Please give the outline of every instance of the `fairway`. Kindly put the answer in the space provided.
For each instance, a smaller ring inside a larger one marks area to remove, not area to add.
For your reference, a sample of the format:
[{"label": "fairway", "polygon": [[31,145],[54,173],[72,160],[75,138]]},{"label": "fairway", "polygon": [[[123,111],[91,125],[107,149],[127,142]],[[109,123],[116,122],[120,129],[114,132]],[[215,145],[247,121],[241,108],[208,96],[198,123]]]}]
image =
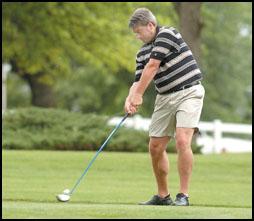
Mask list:
[{"label": "fairway", "polygon": [[[79,185],[68,203],[57,202],[55,196],[67,188],[71,189],[83,172],[95,153],[86,151],[80,152],[64,151],[4,151],[2,153],[2,182],[3,186],[2,193],[2,204],[3,218],[223,218],[252,218],[252,158],[250,154],[194,155],[194,164],[190,194],[190,207],[139,206],[139,202],[147,200],[157,192],[148,153],[130,153],[102,152],[98,157]],[[169,183],[171,195],[175,198],[178,191],[178,176],[176,166],[177,155],[169,153],[170,169]]]}]

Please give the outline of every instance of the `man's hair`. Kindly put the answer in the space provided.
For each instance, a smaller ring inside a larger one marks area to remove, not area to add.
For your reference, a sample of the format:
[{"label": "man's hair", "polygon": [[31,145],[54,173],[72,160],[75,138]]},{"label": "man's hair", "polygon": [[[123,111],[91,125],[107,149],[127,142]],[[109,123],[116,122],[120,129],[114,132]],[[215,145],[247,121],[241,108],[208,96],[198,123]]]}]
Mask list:
[{"label": "man's hair", "polygon": [[134,28],[135,26],[140,25],[144,26],[151,22],[155,25],[157,25],[157,22],[155,17],[151,11],[146,8],[139,8],[135,10],[131,17],[129,21],[129,26],[130,28]]}]

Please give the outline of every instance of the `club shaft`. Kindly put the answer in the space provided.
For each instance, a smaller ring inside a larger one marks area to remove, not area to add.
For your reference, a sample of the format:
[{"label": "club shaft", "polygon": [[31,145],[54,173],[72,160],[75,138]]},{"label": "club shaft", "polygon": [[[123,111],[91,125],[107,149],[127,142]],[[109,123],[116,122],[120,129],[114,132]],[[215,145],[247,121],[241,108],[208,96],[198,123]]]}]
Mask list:
[{"label": "club shaft", "polygon": [[110,134],[103,144],[101,146],[97,152],[96,153],[92,160],[90,161],[87,167],[81,176],[78,180],[75,185],[70,192],[70,196],[72,194],[78,185],[89,169],[99,154],[107,144],[118,129],[128,116],[128,113],[126,113],[126,114],[120,122],[114,129]]}]

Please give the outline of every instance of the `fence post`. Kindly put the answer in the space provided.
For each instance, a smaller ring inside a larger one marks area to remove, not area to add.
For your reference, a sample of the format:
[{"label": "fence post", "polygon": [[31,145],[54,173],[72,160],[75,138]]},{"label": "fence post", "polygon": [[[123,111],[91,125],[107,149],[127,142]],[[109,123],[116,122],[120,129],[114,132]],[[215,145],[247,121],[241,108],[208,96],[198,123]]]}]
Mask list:
[{"label": "fence post", "polygon": [[7,85],[6,87],[7,81],[6,83],[7,79],[7,75],[8,73],[11,69],[11,65],[6,63],[2,64],[2,115],[3,113],[7,108]]},{"label": "fence post", "polygon": [[214,121],[214,140],[213,149],[213,153],[218,153],[221,147],[222,131],[222,124],[220,120],[216,119]]}]

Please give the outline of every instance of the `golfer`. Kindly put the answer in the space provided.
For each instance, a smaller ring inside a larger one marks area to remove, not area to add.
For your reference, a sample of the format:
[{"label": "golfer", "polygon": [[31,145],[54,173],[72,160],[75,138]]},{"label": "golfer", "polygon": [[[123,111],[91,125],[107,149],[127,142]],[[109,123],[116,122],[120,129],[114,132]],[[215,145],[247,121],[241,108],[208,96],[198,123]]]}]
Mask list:
[{"label": "golfer", "polygon": [[[136,59],[136,67],[135,80],[130,89],[129,94],[126,99],[124,109],[130,114],[136,113],[143,100],[144,93],[151,81],[153,80],[157,94],[149,132],[149,152],[151,156],[152,165],[158,188],[156,195],[146,202],[139,204],[146,205],[164,205],[189,206],[189,185],[192,171],[193,161],[193,155],[191,147],[191,143],[193,135],[198,129],[198,124],[201,113],[205,91],[201,83],[202,75],[190,49],[178,31],[172,27],[162,27],[157,25],[156,19],[152,12],[145,8],[139,8],[134,12],[129,21],[129,26],[136,35],[137,39],[141,40],[144,44],[138,52]],[[174,201],[172,200],[168,186],[169,163],[166,150],[168,143],[173,138],[175,138],[178,157],[177,164],[180,181],[179,190]]]}]

